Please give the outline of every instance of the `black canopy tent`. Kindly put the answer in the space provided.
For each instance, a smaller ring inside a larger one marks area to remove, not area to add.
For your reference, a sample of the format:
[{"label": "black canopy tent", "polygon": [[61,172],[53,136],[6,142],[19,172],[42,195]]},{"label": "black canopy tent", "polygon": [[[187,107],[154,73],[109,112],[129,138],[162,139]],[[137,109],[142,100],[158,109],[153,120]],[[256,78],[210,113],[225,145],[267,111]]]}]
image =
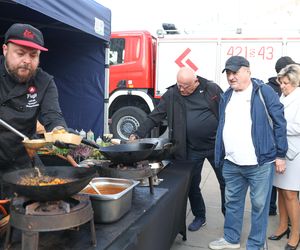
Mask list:
[{"label": "black canopy tent", "polygon": [[0,41],[2,45],[5,32],[13,23],[29,23],[38,28],[44,33],[45,46],[50,50],[41,54],[41,66],[44,70],[53,75],[59,91],[59,99],[63,114],[69,127],[76,129],[93,130],[96,136],[103,134],[104,116],[104,103],[105,89],[107,78],[105,75],[107,71],[106,62],[106,58],[111,29],[111,11],[93,0],[42,0],[0,0]]}]

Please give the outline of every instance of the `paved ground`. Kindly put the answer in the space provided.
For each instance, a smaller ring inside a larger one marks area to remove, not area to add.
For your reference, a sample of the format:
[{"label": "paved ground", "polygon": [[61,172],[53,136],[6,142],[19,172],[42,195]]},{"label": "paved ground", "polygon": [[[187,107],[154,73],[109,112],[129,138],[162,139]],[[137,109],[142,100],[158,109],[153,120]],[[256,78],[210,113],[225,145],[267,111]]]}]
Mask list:
[{"label": "paved ground", "polygon": [[[198,231],[194,232],[188,232],[187,237],[187,241],[182,241],[182,237],[178,235],[171,249],[172,250],[186,250],[205,249],[209,249],[208,246],[209,242],[216,239],[221,237],[223,232],[223,225],[224,221],[223,216],[220,209],[220,197],[218,184],[214,173],[211,167],[207,161],[205,163],[202,174],[202,180],[201,187],[204,198],[206,205],[207,215],[207,225]],[[244,223],[240,249],[245,250],[245,244],[249,230],[250,226],[250,204],[249,197],[247,197],[247,205],[245,209],[244,218]],[[283,250],[286,243],[286,238],[283,238],[279,241],[268,241],[268,250]],[[269,222],[268,231],[267,235],[270,235],[275,229],[277,225],[278,221],[278,215],[276,216],[269,216]],[[187,225],[193,220],[193,216],[190,209],[189,205],[188,203],[187,215],[186,222],[187,220]]]}]

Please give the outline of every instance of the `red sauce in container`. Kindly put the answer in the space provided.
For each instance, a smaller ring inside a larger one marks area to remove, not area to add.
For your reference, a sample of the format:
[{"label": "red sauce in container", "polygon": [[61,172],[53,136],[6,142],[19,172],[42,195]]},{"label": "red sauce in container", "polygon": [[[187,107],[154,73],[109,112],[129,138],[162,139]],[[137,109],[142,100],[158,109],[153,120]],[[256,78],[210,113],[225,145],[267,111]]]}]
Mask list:
[{"label": "red sauce in container", "polygon": [[[99,191],[101,194],[106,195],[111,195],[119,193],[126,189],[126,187],[119,186],[113,185],[104,185],[98,186],[94,185]],[[90,194],[97,194],[95,190],[91,187],[88,187],[84,189],[84,192]]]}]

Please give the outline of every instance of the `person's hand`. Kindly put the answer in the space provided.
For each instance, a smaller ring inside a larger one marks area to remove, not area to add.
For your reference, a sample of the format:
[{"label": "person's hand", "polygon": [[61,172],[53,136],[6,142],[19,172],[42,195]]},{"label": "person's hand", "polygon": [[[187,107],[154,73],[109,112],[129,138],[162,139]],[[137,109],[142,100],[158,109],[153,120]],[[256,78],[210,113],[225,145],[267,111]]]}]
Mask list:
[{"label": "person's hand", "polygon": [[36,154],[37,154],[37,150],[35,149],[25,148],[28,155],[30,159],[33,159]]},{"label": "person's hand", "polygon": [[131,134],[128,139],[130,140],[128,141],[133,141],[139,138],[138,137],[136,134]]},{"label": "person's hand", "polygon": [[275,166],[276,172],[280,174],[284,174],[286,167],[286,163],[285,159],[277,158],[276,158],[275,162]]}]

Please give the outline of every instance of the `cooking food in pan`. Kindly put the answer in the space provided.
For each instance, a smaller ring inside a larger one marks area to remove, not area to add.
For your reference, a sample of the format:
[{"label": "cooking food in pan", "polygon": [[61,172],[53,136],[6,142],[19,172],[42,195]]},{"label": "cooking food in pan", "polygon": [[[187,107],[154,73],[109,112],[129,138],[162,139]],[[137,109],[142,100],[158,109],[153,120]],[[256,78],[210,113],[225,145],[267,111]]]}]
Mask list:
[{"label": "cooking food in pan", "polygon": [[19,184],[22,179],[27,176],[31,176],[33,177],[38,176],[34,168],[18,170],[11,172],[7,173],[3,175],[3,180],[13,188],[11,189],[19,195],[24,196],[36,201],[46,201],[59,200],[67,198],[77,193],[87,186],[91,179],[98,175],[95,168],[72,167],[54,166],[49,167],[43,167],[42,176],[49,176],[54,179],[57,178],[65,180],[70,180],[69,182],[62,184],[56,184],[43,186],[37,185],[23,185]]},{"label": "cooking food in pan", "polygon": [[19,182],[17,183],[21,185],[36,186],[42,186],[53,185],[64,184],[73,181],[73,179],[66,178],[62,178],[46,176],[39,176],[33,177],[29,175],[27,176],[25,176],[21,177]]}]

